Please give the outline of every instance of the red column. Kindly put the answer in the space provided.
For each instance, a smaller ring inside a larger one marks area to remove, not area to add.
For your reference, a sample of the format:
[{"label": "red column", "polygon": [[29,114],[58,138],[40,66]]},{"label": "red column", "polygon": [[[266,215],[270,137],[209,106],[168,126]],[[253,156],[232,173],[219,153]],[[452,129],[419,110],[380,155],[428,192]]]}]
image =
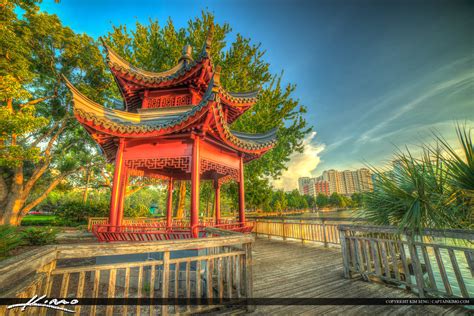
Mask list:
[{"label": "red column", "polygon": [[218,180],[214,180],[215,194],[215,222],[216,224],[220,224],[221,219],[220,202],[220,185]]},{"label": "red column", "polygon": [[118,199],[117,214],[116,222],[116,226],[121,226],[122,224],[123,217],[124,211],[124,202],[126,194],[126,190],[128,185],[128,176],[127,169],[124,165],[122,171],[121,187],[119,192],[120,192]]},{"label": "red column", "polygon": [[239,179],[239,222],[245,222],[245,203],[244,182],[244,172],[243,157],[240,157],[240,166],[239,170],[240,174]]},{"label": "red column", "polygon": [[111,195],[110,209],[109,216],[109,224],[116,225],[118,212],[119,198],[121,194],[121,186],[120,184],[122,180],[123,164],[123,153],[125,144],[123,139],[120,138],[118,148],[116,154],[115,164],[115,168],[113,181],[113,185]]},{"label": "red column", "polygon": [[173,186],[173,179],[171,178],[169,179],[168,188],[168,194],[167,207],[166,220],[167,224],[167,228],[170,228],[172,225],[172,204]]},{"label": "red column", "polygon": [[199,197],[200,189],[199,191],[200,179],[200,152],[199,148],[200,146],[200,139],[198,135],[194,135],[193,154],[192,158],[191,177],[191,212],[190,217],[191,227],[191,231],[194,238],[198,238],[198,227],[199,221],[198,217],[199,209]]}]

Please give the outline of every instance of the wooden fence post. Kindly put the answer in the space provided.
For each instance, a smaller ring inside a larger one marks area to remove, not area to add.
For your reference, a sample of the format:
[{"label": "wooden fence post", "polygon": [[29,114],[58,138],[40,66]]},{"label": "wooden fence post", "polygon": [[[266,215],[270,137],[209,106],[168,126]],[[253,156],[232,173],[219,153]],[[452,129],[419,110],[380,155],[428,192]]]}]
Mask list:
[{"label": "wooden fence post", "polygon": [[416,249],[416,245],[414,243],[414,235],[410,232],[406,232],[407,240],[411,259],[414,273],[415,273],[416,286],[418,290],[418,293],[419,297],[423,298],[425,297],[424,292],[424,280],[419,257]]},{"label": "wooden fence post", "polygon": [[[246,259],[245,263],[245,290],[246,298],[252,300],[253,298],[253,271],[252,248],[252,243],[250,242],[245,245],[245,255]],[[247,310],[248,312],[252,312],[255,310],[255,306],[253,304],[249,303],[247,305]]]},{"label": "wooden fence post", "polygon": [[326,247],[327,249],[328,245],[326,233],[326,228],[325,221],[323,218],[322,221],[323,235],[324,247]]},{"label": "wooden fence post", "polygon": [[286,240],[285,224],[285,219],[283,218],[282,222],[283,236],[283,240]]},{"label": "wooden fence post", "polygon": [[340,237],[341,249],[343,261],[343,269],[344,277],[348,279],[351,278],[350,270],[349,266],[350,260],[350,256],[349,250],[348,246],[347,248],[345,231],[343,227],[339,226],[338,229],[339,229]]},{"label": "wooden fence post", "polygon": [[[162,285],[162,298],[165,299],[169,299],[169,280],[170,282],[169,273],[169,265],[170,253],[169,251],[165,251],[163,255],[163,264]],[[162,310],[161,315],[168,315],[168,304],[163,304],[162,306]]]}]

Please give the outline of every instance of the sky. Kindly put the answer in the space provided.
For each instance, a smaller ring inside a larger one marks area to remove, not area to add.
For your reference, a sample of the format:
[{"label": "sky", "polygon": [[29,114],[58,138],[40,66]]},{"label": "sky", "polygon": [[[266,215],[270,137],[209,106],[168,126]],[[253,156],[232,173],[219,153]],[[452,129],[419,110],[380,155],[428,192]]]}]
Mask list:
[{"label": "sky", "polygon": [[273,73],[284,71],[284,82],[298,85],[294,95],[308,110],[306,117],[313,130],[304,141],[304,152],[291,157],[287,171],[273,184],[288,191],[297,187],[297,178],[301,176],[318,176],[326,169],[356,169],[368,164],[378,166],[388,163],[395,149],[407,147],[416,152],[420,143],[431,141],[433,132],[439,132],[449,140],[455,141],[454,125],[458,122],[474,127],[474,2],[451,0],[440,1],[402,0],[398,1],[346,0],[271,1],[265,0],[241,1],[136,1],[63,0],[59,3],[44,1],[41,9],[58,15],[64,24],[76,31],[96,38],[109,32],[113,25],[126,24],[131,27],[138,21],[145,23],[152,17],[164,21],[170,16],[177,27],[185,26],[189,19],[199,15],[203,9],[215,13],[217,23],[229,23],[233,30],[231,36],[239,33],[262,45]]}]

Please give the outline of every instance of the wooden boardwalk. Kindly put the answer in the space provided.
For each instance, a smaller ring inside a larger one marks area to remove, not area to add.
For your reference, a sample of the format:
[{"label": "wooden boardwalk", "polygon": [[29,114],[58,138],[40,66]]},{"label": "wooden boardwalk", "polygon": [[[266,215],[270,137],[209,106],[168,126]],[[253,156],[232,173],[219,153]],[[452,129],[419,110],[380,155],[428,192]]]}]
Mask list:
[{"label": "wooden boardwalk", "polygon": [[[353,297],[370,298],[374,297],[385,298],[417,298],[413,293],[390,286],[378,283],[371,283],[358,279],[350,280],[343,278],[342,263],[340,248],[326,248],[312,244],[303,245],[299,242],[278,240],[259,237],[256,241],[253,252],[254,266],[254,297],[258,298],[263,297],[277,298],[304,297],[348,298]],[[466,310],[458,307],[442,306],[386,306],[382,305],[364,306],[257,306],[256,310],[252,315],[325,315],[329,314],[358,315],[370,314],[375,315],[457,315],[467,314]]]}]

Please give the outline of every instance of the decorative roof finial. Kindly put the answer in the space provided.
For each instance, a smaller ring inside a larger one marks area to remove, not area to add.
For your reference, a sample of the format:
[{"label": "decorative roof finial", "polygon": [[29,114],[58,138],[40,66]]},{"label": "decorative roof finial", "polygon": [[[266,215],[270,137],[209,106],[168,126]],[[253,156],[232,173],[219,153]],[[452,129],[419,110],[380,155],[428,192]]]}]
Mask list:
[{"label": "decorative roof finial", "polygon": [[220,67],[219,65],[215,67],[215,70],[213,76],[213,84],[212,91],[217,93],[220,87],[220,81],[221,69],[221,65]]},{"label": "decorative roof finial", "polygon": [[211,24],[204,44],[202,54],[208,56],[210,56],[210,52],[213,38],[214,34],[214,24]]},{"label": "decorative roof finial", "polygon": [[182,55],[179,60],[179,61],[183,60],[187,62],[187,61],[191,61],[193,60],[192,55],[192,46],[188,44],[183,47]]}]

